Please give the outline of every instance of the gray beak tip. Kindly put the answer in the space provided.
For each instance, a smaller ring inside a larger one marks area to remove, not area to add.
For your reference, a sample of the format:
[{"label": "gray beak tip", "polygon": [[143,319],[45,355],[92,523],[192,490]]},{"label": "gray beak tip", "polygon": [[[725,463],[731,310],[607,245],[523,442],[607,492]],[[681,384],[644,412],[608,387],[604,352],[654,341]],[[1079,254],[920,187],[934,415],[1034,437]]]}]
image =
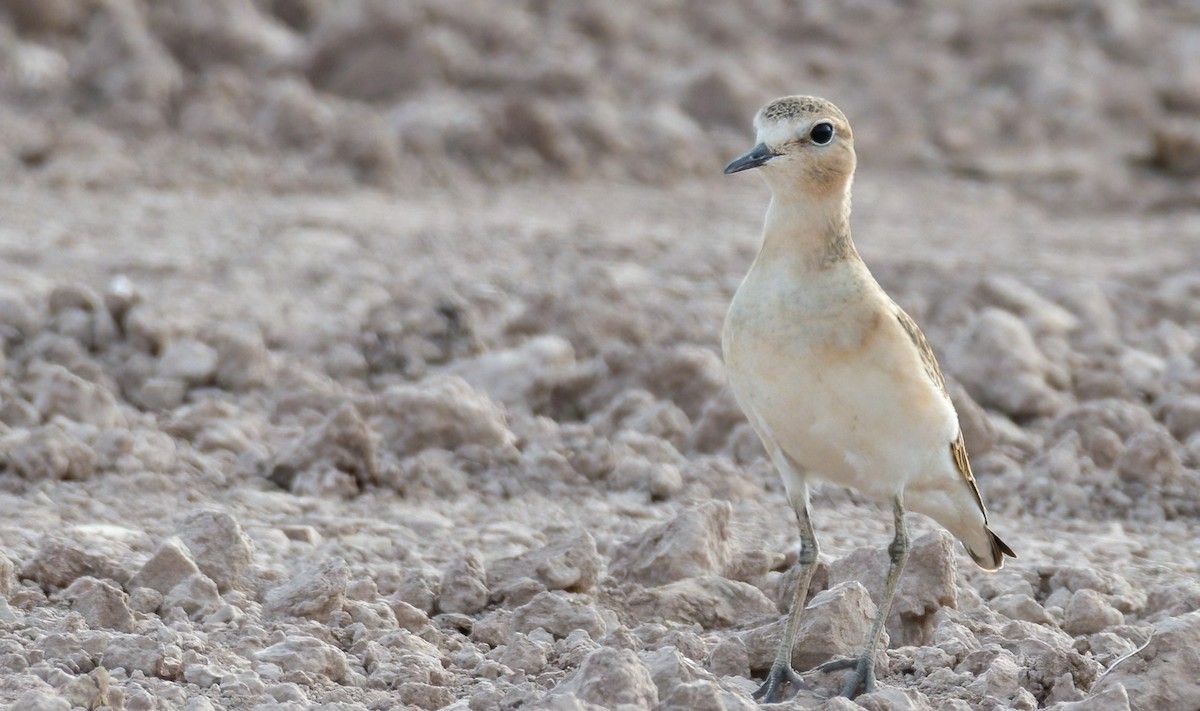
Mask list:
[{"label": "gray beak tip", "polygon": [[725,167],[723,172],[727,175],[762,166],[764,164],[777,155],[762,142],[745,154],[737,158],[731,162]]}]

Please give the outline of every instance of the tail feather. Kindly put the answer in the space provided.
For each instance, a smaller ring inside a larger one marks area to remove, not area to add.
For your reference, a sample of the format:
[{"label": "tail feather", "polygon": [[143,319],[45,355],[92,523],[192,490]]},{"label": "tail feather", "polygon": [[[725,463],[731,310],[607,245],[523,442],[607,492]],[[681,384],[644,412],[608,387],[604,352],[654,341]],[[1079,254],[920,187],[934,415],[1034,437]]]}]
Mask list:
[{"label": "tail feather", "polygon": [[988,538],[988,550],[981,553],[973,550],[968,546],[968,553],[978,565],[986,570],[994,571],[999,569],[1003,566],[1004,556],[1015,558],[1017,557],[1010,547],[1005,543],[989,528],[984,527]]}]

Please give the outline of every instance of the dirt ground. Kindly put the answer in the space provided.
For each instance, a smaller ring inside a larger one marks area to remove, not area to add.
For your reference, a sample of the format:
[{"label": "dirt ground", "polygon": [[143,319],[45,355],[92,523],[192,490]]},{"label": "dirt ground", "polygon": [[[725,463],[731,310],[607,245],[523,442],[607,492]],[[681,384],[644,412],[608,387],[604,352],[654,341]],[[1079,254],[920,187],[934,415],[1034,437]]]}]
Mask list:
[{"label": "dirt ground", "polygon": [[[920,323],[946,371],[993,527],[1020,556],[987,575],[929,520],[913,515],[916,545],[877,666],[879,689],[852,702],[834,698],[841,676],[817,673],[779,709],[1200,709],[1200,15],[1191,3],[1021,1],[993,9],[932,3],[605,3],[244,0],[3,0],[0,4],[0,631],[0,708],[49,710],[748,709],[779,638],[799,538],[779,482],[726,388],[717,344],[725,309],[756,250],[767,190],[754,175],[721,176],[723,163],[750,146],[753,110],[783,92],[823,93],[844,108],[856,130],[855,243],[884,288]],[[881,592],[891,517],[850,492],[825,488],[813,500],[822,558],[795,655],[800,669],[858,652]]]}]

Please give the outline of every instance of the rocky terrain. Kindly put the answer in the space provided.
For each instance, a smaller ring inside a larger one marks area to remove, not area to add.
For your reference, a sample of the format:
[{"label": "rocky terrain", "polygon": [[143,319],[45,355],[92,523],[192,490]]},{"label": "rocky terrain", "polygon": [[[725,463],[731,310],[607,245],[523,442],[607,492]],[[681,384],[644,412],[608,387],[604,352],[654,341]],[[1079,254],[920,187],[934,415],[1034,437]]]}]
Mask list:
[{"label": "rocky terrain", "polygon": [[[945,368],[994,527],[1020,556],[986,575],[934,524],[913,515],[916,543],[878,663],[879,689],[852,702],[834,697],[841,675],[817,673],[779,709],[1200,709],[1200,202],[1200,16],[1190,2],[1013,2],[992,8],[921,3],[782,4],[466,2],[7,0],[0,2],[0,672],[0,709],[58,710],[745,709],[774,655],[798,540],[779,482],[726,388],[717,345],[723,311],[754,254],[766,192],[753,176],[721,177],[722,163],[748,146],[752,111],[779,92],[819,92],[839,102],[854,123],[861,166],[855,192],[855,240],[880,281],[922,326]],[[813,501],[823,553],[795,655],[800,669],[859,650],[882,589],[890,516],[854,494],[826,488]]]}]

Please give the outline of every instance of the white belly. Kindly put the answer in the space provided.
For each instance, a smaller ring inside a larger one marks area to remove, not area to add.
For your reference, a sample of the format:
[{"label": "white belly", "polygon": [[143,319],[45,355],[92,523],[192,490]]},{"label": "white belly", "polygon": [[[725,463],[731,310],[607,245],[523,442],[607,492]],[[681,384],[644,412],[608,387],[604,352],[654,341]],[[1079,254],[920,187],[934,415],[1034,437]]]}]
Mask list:
[{"label": "white belly", "polygon": [[795,279],[782,280],[752,271],[734,299],[726,324],[723,345],[731,389],[768,448],[776,446],[809,475],[858,490],[871,497],[884,499],[902,491],[909,481],[945,471],[949,444],[957,432],[957,418],[948,400],[926,375],[918,353],[891,310],[891,303],[864,269],[847,283],[847,274],[829,274],[830,286],[808,280],[800,290]]}]

